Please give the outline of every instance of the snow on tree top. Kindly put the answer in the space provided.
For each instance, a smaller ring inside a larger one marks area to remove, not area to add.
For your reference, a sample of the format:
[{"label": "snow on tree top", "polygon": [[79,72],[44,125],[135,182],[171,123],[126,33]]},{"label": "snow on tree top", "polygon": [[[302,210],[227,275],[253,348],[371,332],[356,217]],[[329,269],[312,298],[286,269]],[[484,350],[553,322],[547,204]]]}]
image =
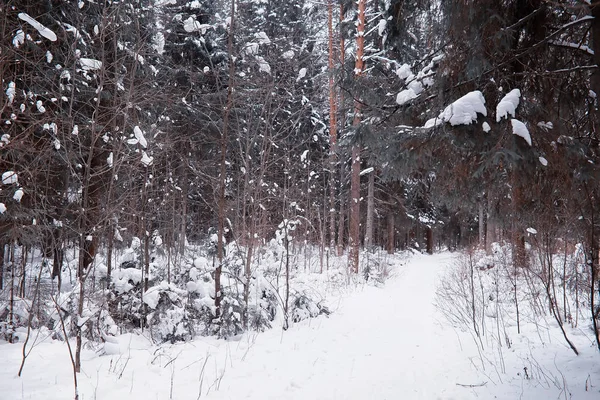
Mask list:
[{"label": "snow on tree top", "polygon": [[34,28],[44,37],[51,41],[56,41],[57,37],[55,33],[51,30],[37,21],[26,13],[22,12],[18,14],[19,18],[29,24]]},{"label": "snow on tree top", "polygon": [[515,117],[516,110],[518,106],[520,101],[521,93],[519,89],[514,89],[503,97],[497,106],[496,113],[496,121],[499,122],[504,118],[508,118],[509,115]]},{"label": "snow on tree top", "polygon": [[528,129],[524,123],[516,119],[512,119],[511,121],[513,132],[513,134],[521,137],[532,147],[532,143],[530,134]]}]

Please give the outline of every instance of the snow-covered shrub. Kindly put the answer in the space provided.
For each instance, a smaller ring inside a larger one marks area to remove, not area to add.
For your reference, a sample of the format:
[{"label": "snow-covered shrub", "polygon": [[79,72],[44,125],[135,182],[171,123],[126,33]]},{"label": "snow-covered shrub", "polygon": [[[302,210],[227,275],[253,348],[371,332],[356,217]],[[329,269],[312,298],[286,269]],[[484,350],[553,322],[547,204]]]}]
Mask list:
[{"label": "snow-covered shrub", "polygon": [[243,332],[244,331],[242,317],[243,309],[239,301],[235,297],[231,296],[227,293],[224,293],[221,304],[221,316],[217,319],[213,320],[213,328],[216,335],[220,338],[229,339]]},{"label": "snow-covered shrub", "polygon": [[257,331],[263,331],[272,327],[272,323],[276,317],[279,304],[279,300],[275,291],[267,286],[264,278],[261,278],[256,284],[259,286],[256,291],[251,289],[251,293],[256,293],[258,298],[251,298],[248,313],[249,327]]},{"label": "snow-covered shrub", "polygon": [[158,342],[164,342],[169,341],[172,343],[179,341],[186,341],[192,339],[194,335],[193,325],[190,320],[188,311],[186,306],[187,302],[187,292],[177,288],[173,285],[163,281],[158,285],[150,288],[144,294],[144,302],[152,311],[148,313],[146,324],[150,329],[154,340]]},{"label": "snow-covered shrub", "polygon": [[291,311],[292,321],[296,323],[309,318],[314,318],[322,314],[329,315],[330,311],[327,307],[316,302],[303,293],[297,295],[294,299],[292,304]]}]

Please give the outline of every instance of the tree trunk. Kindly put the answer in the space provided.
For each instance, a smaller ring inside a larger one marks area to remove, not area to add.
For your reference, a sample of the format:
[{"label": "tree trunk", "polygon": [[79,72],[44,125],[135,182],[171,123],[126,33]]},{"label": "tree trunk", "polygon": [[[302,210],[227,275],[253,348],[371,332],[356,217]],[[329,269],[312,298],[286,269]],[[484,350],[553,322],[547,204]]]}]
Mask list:
[{"label": "tree trunk", "polygon": [[345,214],[346,214],[344,201],[340,195],[340,200],[338,224],[337,246],[338,256],[342,257],[344,246],[344,233],[346,218]]},{"label": "tree trunk", "polygon": [[367,249],[370,249],[373,244],[374,213],[374,193],[375,171],[372,171],[369,175],[368,188],[367,205],[367,209],[366,228],[365,235],[364,244]]},{"label": "tree trunk", "polygon": [[225,214],[225,196],[226,174],[226,155],[228,144],[228,133],[230,113],[233,106],[233,91],[235,68],[233,53],[233,43],[235,24],[235,0],[231,0],[230,17],[230,24],[228,38],[229,66],[229,79],[227,93],[227,98],[223,118],[223,126],[221,134],[220,153],[219,195],[218,198],[218,231],[217,252],[218,264],[215,270],[215,318],[221,317],[221,302],[222,298],[221,287],[221,278],[224,256]]},{"label": "tree trunk", "polygon": [[[599,312],[600,308],[595,297],[600,297],[600,290],[597,286],[600,272],[600,268],[598,258],[598,253],[599,249],[598,240],[595,230],[594,205],[591,205],[592,221],[590,232],[590,236],[591,264],[592,281],[591,290],[591,304],[593,319],[593,325],[595,332],[597,346],[600,350],[600,317]],[[592,0],[590,6],[590,13],[594,18],[591,23],[592,45],[592,49],[594,52],[594,64],[600,65],[600,0]],[[598,95],[600,95],[600,68],[594,68],[591,78],[591,89]],[[600,133],[600,108],[597,103],[594,111],[593,128],[596,139]],[[592,199],[591,195],[588,191],[587,199]]]},{"label": "tree trunk", "polygon": [[5,244],[2,242],[0,242],[0,290],[4,289],[4,275],[5,255]]},{"label": "tree trunk", "polygon": [[392,210],[388,212],[387,234],[388,232],[387,245],[387,250],[388,254],[394,254],[395,250],[395,215],[393,210]]},{"label": "tree trunk", "polygon": [[181,211],[179,231],[179,254],[184,257],[185,250],[187,227],[187,200],[189,184],[187,174],[187,169],[184,162],[182,164],[182,168],[183,170],[181,176],[182,181],[181,200]]},{"label": "tree trunk", "polygon": [[[352,150],[351,173],[350,207],[349,228],[349,252],[348,256],[350,269],[355,273],[359,272],[360,228],[360,168],[361,164],[360,153],[360,144],[354,144]],[[357,45],[355,64],[355,79],[359,79],[362,75],[364,64],[363,60],[364,50],[365,16],[366,0],[358,0],[358,14],[357,37],[356,41]],[[355,99],[353,126],[357,129],[361,122],[361,103]]]},{"label": "tree trunk", "polygon": [[479,247],[484,247],[485,245],[485,209],[484,202],[485,200],[483,196],[479,199],[478,206],[478,222],[479,232],[478,230],[479,236]]},{"label": "tree trunk", "polygon": [[329,214],[330,222],[329,226],[330,246],[331,252],[335,247],[335,229],[336,223],[335,200],[335,188],[336,186],[335,173],[337,138],[337,96],[335,88],[334,69],[334,43],[333,20],[333,6],[334,0],[329,0],[328,5],[328,22],[329,44],[328,64],[329,74],[329,106],[330,104],[329,123],[330,134],[329,181],[330,196],[329,201],[330,205]]},{"label": "tree trunk", "polygon": [[427,226],[426,229],[426,250],[428,254],[433,254],[433,230],[431,226]]}]

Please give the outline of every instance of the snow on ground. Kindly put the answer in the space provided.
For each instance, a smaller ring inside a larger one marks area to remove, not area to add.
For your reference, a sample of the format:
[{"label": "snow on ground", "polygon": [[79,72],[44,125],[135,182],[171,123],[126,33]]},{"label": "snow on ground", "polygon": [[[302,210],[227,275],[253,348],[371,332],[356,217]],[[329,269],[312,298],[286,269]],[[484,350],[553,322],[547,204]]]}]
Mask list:
[{"label": "snow on ground", "polygon": [[[348,291],[342,291],[336,303],[330,300],[334,313],[327,317],[322,316],[293,325],[288,331],[273,329],[264,333],[249,333],[233,341],[200,338],[188,343],[154,345],[142,335],[121,335],[98,350],[86,349],[83,354],[83,371],[79,375],[80,399],[243,399],[455,399],[550,399],[555,398],[600,399],[600,366],[597,353],[586,335],[573,336],[584,354],[575,358],[558,338],[545,332],[544,345],[536,344],[536,335],[518,337],[513,346],[504,352],[506,375],[493,376],[494,371],[481,371],[477,366],[478,351],[469,335],[450,327],[435,305],[435,293],[440,281],[456,259],[454,255],[445,253],[432,256],[414,255],[406,265],[397,264],[392,271],[394,276],[381,288],[359,285]],[[21,356],[21,345],[0,344],[0,397],[8,399],[66,399],[73,391],[71,366],[66,346],[61,342],[48,340],[35,347],[26,363],[22,379],[16,376]],[[525,379],[523,366],[529,366],[531,379]],[[568,388],[572,398],[557,387]],[[552,382],[557,377],[562,380],[558,386]]]}]

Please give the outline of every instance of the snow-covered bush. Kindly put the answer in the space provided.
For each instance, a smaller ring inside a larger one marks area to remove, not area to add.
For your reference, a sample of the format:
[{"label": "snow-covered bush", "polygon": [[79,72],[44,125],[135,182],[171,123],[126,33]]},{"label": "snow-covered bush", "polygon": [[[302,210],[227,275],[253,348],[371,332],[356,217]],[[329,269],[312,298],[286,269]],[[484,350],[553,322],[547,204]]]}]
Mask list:
[{"label": "snow-covered bush", "polygon": [[152,334],[153,339],[158,342],[164,342],[169,341],[172,343],[190,340],[194,335],[194,328],[189,316],[189,312],[187,308],[187,291],[176,288],[173,284],[169,284],[164,281],[158,285],[150,288],[144,294],[144,302],[150,310],[146,318],[146,323]]},{"label": "snow-covered bush", "polygon": [[303,320],[316,317],[322,314],[329,315],[330,311],[327,307],[316,302],[302,293],[296,296],[293,301],[291,310],[292,320],[295,323],[299,322]]}]

